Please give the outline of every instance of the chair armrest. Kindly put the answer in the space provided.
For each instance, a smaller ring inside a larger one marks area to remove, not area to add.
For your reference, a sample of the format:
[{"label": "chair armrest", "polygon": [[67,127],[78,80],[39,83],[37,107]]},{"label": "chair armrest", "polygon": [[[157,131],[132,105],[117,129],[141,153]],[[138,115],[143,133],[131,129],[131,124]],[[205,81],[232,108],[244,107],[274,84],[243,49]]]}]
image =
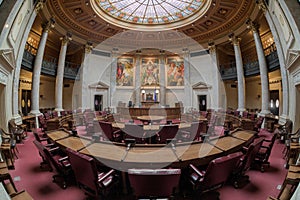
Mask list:
[{"label": "chair armrest", "polygon": [[116,172],[114,171],[116,170],[112,169],[102,177],[99,179],[98,178],[98,183],[101,183],[103,186],[102,181],[104,180],[110,176],[111,176]]},{"label": "chair armrest", "polygon": [[70,157],[67,156],[63,157],[57,160],[60,162],[64,162],[62,161],[68,160],[68,158]]},{"label": "chair armrest", "polygon": [[269,149],[271,147],[264,146],[259,147],[262,148]]},{"label": "chair armrest", "polygon": [[245,154],[248,150],[248,147],[243,146],[241,151],[243,151],[241,152]]},{"label": "chair armrest", "polygon": [[200,177],[203,177],[204,175],[204,173],[200,172],[194,165],[190,164],[189,166],[192,170],[194,172]]},{"label": "chair armrest", "polygon": [[122,132],[120,129],[115,131],[114,130],[113,134],[118,134]]}]

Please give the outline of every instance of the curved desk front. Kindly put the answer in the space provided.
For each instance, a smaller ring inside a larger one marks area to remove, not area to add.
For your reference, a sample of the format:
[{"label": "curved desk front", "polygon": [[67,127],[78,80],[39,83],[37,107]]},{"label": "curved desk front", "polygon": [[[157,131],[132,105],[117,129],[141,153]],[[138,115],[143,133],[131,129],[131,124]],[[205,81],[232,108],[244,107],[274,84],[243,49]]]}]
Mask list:
[{"label": "curved desk front", "polygon": [[122,171],[126,171],[130,168],[153,168],[172,167],[185,168],[191,163],[197,165],[205,165],[215,158],[234,152],[239,151],[244,145],[248,145],[254,138],[256,132],[250,131],[237,131],[229,136],[223,137],[204,142],[184,143],[177,144],[173,148],[171,144],[165,145],[158,144],[144,145],[135,145],[128,150],[125,144],[106,142],[93,142],[88,139],[73,136],[65,131],[53,131],[48,133],[48,136],[59,145],[65,148],[69,148],[94,157],[99,160],[102,164]]}]

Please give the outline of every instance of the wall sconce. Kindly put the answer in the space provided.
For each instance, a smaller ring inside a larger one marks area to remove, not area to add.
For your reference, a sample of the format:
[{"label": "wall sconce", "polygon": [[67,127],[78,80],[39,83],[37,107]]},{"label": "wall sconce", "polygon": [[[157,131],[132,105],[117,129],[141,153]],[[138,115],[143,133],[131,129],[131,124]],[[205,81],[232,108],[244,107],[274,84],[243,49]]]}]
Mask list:
[{"label": "wall sconce", "polygon": [[44,97],[44,95],[40,95],[40,98],[43,99]]},{"label": "wall sconce", "polygon": [[261,95],[260,96],[258,93],[257,98],[260,99]]},{"label": "wall sconce", "polygon": [[145,90],[144,89],[140,92],[143,94],[145,94]]},{"label": "wall sconce", "polygon": [[155,92],[156,93],[158,94],[159,92],[160,91],[156,89]]}]

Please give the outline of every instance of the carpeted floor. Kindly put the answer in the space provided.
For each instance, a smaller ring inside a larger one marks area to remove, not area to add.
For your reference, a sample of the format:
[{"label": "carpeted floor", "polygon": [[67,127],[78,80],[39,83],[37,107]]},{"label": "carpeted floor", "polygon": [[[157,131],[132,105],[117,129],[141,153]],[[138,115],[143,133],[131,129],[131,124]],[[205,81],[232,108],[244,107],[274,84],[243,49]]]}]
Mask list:
[{"label": "carpeted floor", "polygon": [[[32,142],[34,138],[32,133],[28,133],[28,138],[24,140],[24,144],[18,144],[19,153],[18,156],[20,158],[15,160],[15,170],[10,170],[10,171],[18,190],[26,189],[32,196],[35,200],[52,200],[56,199],[73,200],[82,200],[86,198],[84,194],[74,183],[64,190],[57,184],[52,182],[52,175],[55,173],[40,169],[39,164],[41,159],[36,148]],[[242,188],[236,189],[230,185],[226,185],[219,189],[221,200],[265,200],[270,195],[275,197],[279,193],[278,186],[282,184],[287,172],[284,166],[284,161],[282,153],[284,146],[276,141],[270,158],[271,167],[266,169],[264,173],[255,170],[251,170],[247,173],[250,177],[250,182]],[[110,199],[133,199],[132,195],[118,195],[118,196]],[[192,198],[185,198],[180,195],[177,199],[201,199],[197,197]]]}]

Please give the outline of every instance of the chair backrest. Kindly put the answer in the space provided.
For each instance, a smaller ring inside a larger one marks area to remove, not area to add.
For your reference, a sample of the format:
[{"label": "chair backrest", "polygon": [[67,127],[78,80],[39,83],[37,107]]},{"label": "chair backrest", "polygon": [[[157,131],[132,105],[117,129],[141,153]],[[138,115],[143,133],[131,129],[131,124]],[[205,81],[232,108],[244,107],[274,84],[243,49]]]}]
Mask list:
[{"label": "chair backrest", "polygon": [[134,192],[137,197],[167,197],[171,196],[174,190],[178,185],[180,180],[181,170],[179,169],[129,169],[128,171],[128,175],[131,187],[134,189]]},{"label": "chair backrest", "polygon": [[36,140],[33,141],[33,142],[37,149],[39,153],[39,154],[42,158],[43,162],[46,162],[46,165],[47,163],[52,170],[52,165],[51,165],[47,155],[46,154],[45,149],[46,147],[40,142]]},{"label": "chair backrest", "polygon": [[93,158],[75,151],[71,149],[67,148],[66,151],[69,158],[70,163],[75,175],[76,180],[79,185],[87,187],[92,190],[96,193],[98,193],[99,186],[97,185],[98,175],[95,161]]},{"label": "chair backrest", "polygon": [[288,119],[287,120],[284,126],[286,133],[292,133],[293,125],[293,124],[292,120]]},{"label": "chair backrest", "polygon": [[160,131],[159,129],[158,134],[160,139],[159,143],[166,143],[168,139],[172,139],[175,138],[178,132],[178,125],[173,124],[171,125],[164,125],[160,126]]},{"label": "chair backrest", "polygon": [[243,155],[240,151],[235,153],[229,154],[229,155],[217,158],[211,161],[208,166],[205,173],[203,180],[200,184],[205,188],[211,188],[217,186],[222,186],[228,179],[230,175],[233,171],[237,165],[239,160],[242,156]]},{"label": "chair backrest", "polygon": [[252,143],[251,143],[247,150],[246,155],[245,153],[243,161],[240,166],[242,172],[244,172],[248,170],[253,162],[255,158],[255,157],[259,150],[263,142],[264,138],[259,138]]},{"label": "chair backrest", "polygon": [[205,123],[202,121],[198,121],[196,122],[192,122],[190,130],[191,137],[190,137],[192,140],[199,139],[201,135],[201,133],[204,133],[205,131]]},{"label": "chair backrest", "polygon": [[109,122],[99,121],[99,124],[103,134],[105,134],[102,136],[106,136],[107,139],[111,141],[113,141],[114,140],[113,135],[113,131],[112,124]]},{"label": "chair backrest", "polygon": [[145,136],[144,134],[145,132],[142,126],[135,124],[130,124],[126,123],[124,128],[122,130],[125,134],[125,138],[131,138],[136,139],[136,142],[139,143],[143,143],[143,140]]}]

